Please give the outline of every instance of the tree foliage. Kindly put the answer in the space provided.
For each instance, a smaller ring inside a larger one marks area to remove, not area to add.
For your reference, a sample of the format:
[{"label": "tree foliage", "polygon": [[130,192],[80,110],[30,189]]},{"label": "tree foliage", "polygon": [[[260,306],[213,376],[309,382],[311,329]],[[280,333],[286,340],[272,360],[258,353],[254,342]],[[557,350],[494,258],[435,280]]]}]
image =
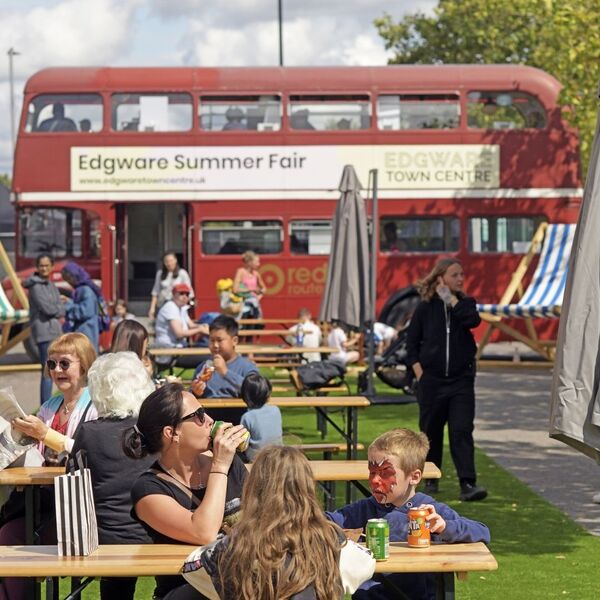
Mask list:
[{"label": "tree foliage", "polygon": [[598,106],[598,85],[600,78],[600,3],[596,0],[471,0],[439,0],[432,16],[419,12],[407,15],[396,24],[388,14],[376,20],[375,24],[388,49],[394,50],[395,55],[389,62],[397,64],[430,64],[467,63],[488,64],[501,63],[524,64],[540,68],[556,77],[563,85],[559,101],[566,109],[566,117],[580,132],[583,170],[587,170]]},{"label": "tree foliage", "polygon": [[6,186],[6,187],[10,189],[11,185],[11,180],[9,176],[10,175],[0,173],[0,183]]}]

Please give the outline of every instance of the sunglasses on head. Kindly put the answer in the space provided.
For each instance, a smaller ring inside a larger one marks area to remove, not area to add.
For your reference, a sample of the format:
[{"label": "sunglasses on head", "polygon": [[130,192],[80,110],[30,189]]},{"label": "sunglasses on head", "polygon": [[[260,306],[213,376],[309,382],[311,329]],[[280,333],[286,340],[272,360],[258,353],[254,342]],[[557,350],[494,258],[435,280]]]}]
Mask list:
[{"label": "sunglasses on head", "polygon": [[51,371],[55,370],[59,365],[62,371],[67,371],[73,363],[78,361],[73,361],[66,359],[62,359],[58,361],[49,358],[46,362],[47,369]]},{"label": "sunglasses on head", "polygon": [[197,417],[200,423],[200,424],[204,424],[206,416],[205,409],[202,407],[200,407],[193,412],[180,418],[180,422],[192,419]]}]

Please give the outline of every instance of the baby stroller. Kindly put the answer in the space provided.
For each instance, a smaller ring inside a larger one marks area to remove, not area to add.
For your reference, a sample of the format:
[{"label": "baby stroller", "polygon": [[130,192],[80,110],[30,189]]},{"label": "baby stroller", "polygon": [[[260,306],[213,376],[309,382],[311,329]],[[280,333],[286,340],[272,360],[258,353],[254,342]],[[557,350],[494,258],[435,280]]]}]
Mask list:
[{"label": "baby stroller", "polygon": [[[412,285],[394,293],[385,304],[377,320],[398,329],[396,338],[382,355],[375,358],[375,372],[379,379],[391,387],[403,390],[406,394],[414,395],[416,381],[412,369],[406,364],[407,348],[407,332],[411,317],[420,299],[418,292]],[[359,378],[359,390],[366,390],[368,373],[364,371]]]}]

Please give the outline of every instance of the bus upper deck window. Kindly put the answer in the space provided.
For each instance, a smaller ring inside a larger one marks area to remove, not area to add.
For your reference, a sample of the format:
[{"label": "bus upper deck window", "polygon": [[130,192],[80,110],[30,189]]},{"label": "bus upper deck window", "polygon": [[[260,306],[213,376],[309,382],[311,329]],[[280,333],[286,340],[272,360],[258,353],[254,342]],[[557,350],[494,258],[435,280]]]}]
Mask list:
[{"label": "bus upper deck window", "polygon": [[121,93],[112,95],[111,100],[112,130],[119,131],[159,132],[174,131],[189,131],[192,127],[192,96],[186,93]]},{"label": "bus upper deck window", "polygon": [[377,102],[377,115],[378,129],[383,130],[445,129],[458,128],[460,121],[460,106],[458,94],[405,94],[403,95],[380,95]]},{"label": "bus upper deck window", "polygon": [[541,103],[533,96],[527,93],[508,90],[510,91],[470,91],[467,96],[467,120],[469,128],[496,129],[542,129],[546,127],[546,113]]},{"label": "bus upper deck window", "polygon": [[27,120],[25,128],[26,132],[80,132],[84,133],[101,131],[103,122],[103,114],[102,97],[97,94],[46,94],[37,96],[29,103]]},{"label": "bus upper deck window", "polygon": [[325,131],[358,130],[371,128],[371,106],[369,96],[365,95],[291,95],[288,110],[289,125],[292,130],[314,130]]},{"label": "bus upper deck window", "polygon": [[279,131],[281,124],[281,101],[278,96],[270,95],[257,95],[253,96],[243,95],[234,96],[201,96],[199,104],[199,116],[200,128],[205,131]]}]

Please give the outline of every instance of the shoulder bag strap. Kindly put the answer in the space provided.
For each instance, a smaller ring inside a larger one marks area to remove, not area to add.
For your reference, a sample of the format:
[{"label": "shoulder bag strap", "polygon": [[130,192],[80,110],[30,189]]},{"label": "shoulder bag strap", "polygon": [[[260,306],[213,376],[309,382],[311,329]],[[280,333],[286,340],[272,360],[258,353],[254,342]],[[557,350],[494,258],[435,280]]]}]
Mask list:
[{"label": "shoulder bag strap", "polygon": [[163,471],[151,468],[146,472],[150,472],[163,481],[167,481],[176,485],[192,502],[196,507],[200,505],[200,500],[193,494],[191,490],[176,479],[171,475]]}]

